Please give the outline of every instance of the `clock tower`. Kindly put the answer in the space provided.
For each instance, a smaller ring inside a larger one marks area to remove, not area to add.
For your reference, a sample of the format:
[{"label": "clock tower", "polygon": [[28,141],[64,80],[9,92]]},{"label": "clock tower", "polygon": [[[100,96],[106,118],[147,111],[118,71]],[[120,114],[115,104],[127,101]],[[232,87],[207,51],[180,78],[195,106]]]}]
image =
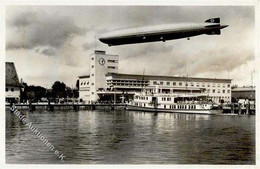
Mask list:
[{"label": "clock tower", "polygon": [[90,98],[89,96],[90,101],[94,101],[98,100],[97,90],[105,90],[106,88],[106,74],[111,73],[118,73],[118,65],[119,57],[118,55],[114,55],[106,54],[106,52],[105,51],[95,50],[94,55],[93,53],[90,57],[90,68],[89,87],[90,91],[89,89]]}]

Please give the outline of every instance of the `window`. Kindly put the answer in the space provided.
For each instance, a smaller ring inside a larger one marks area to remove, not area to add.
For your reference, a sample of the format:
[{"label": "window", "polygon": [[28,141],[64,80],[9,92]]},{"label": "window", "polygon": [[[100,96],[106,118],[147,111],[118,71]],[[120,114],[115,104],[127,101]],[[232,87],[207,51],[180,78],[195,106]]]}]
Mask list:
[{"label": "window", "polygon": [[92,87],[94,84],[95,83],[92,83]]},{"label": "window", "polygon": [[91,60],[94,60],[94,57],[92,57]]},{"label": "window", "polygon": [[170,85],[170,82],[167,82],[167,85]]},{"label": "window", "polygon": [[212,93],[215,93],[215,89],[214,90],[213,88]]},{"label": "window", "polygon": [[205,87],[205,84],[203,82],[202,87]]},{"label": "window", "polygon": [[91,75],[94,76],[94,74]]},{"label": "window", "polygon": [[194,86],[194,84],[192,83],[189,85]]},{"label": "window", "polygon": [[218,88],[218,93],[220,93],[220,90]]},{"label": "window", "polygon": [[6,92],[8,92],[8,88],[6,88]]},{"label": "window", "polygon": [[210,84],[206,85],[209,87],[210,87]]},{"label": "window", "polygon": [[225,90],[223,90],[223,93],[225,93]]},{"label": "window", "polygon": [[160,82],[160,85],[163,85],[163,82]]},{"label": "window", "polygon": [[108,62],[113,63],[117,63],[119,61],[117,60],[108,60]]},{"label": "window", "polygon": [[173,86],[176,86],[176,82],[173,82]]},{"label": "window", "polygon": [[182,86],[182,82],[179,82],[179,86]]},{"label": "window", "polygon": [[155,81],[153,81],[153,85],[157,85],[157,82]]},{"label": "window", "polygon": [[230,93],[230,90],[227,90],[227,93]]},{"label": "window", "polygon": [[81,82],[81,85],[83,85],[83,82]]},{"label": "window", "polygon": [[215,87],[215,84],[211,85],[214,87]]},{"label": "window", "polygon": [[227,85],[223,84],[223,88],[227,87],[225,86]]},{"label": "window", "polygon": [[228,84],[228,89],[230,86],[230,84]]},{"label": "window", "polygon": [[115,67],[113,66],[108,66],[109,69],[115,69]]},{"label": "window", "polygon": [[94,68],[94,65],[90,66],[93,68]]},{"label": "window", "polygon": [[220,84],[218,84],[218,87],[220,87]]},{"label": "window", "polygon": [[84,82],[84,86],[86,83],[87,82]]},{"label": "window", "polygon": [[207,89],[207,93],[210,93],[210,89]]},{"label": "window", "polygon": [[198,88],[200,86],[198,82],[197,85]]},{"label": "window", "polygon": [[90,93],[93,95],[94,95],[94,92]]},{"label": "window", "polygon": [[11,92],[14,92],[14,88],[11,88]]}]

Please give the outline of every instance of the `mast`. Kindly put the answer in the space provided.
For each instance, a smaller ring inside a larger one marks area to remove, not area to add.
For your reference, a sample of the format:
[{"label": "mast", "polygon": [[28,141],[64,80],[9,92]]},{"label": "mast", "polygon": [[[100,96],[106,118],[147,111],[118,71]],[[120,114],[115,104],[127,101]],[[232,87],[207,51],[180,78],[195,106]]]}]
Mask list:
[{"label": "mast", "polygon": [[142,88],[142,92],[144,87],[145,90],[144,81],[145,67],[143,70],[142,82],[142,86],[141,84]]}]

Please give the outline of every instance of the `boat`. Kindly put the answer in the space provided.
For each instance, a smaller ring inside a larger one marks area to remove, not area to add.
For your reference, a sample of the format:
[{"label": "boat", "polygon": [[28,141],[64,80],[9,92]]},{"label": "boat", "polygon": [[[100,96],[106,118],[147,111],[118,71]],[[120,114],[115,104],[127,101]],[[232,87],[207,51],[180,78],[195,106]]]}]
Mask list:
[{"label": "boat", "polygon": [[126,109],[127,110],[141,111],[150,112],[164,112],[175,113],[198,114],[204,114],[217,115],[222,114],[222,109],[215,103],[209,100],[207,100],[207,94],[203,93],[171,93],[173,94],[157,93],[156,94],[145,92],[141,92],[139,93],[135,93],[133,100],[127,104]]}]

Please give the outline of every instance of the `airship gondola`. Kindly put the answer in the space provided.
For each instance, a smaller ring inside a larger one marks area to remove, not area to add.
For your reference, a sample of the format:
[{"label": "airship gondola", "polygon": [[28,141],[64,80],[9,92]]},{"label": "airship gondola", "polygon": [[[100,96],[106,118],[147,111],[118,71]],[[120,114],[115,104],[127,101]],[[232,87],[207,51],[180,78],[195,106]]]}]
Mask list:
[{"label": "airship gondola", "polygon": [[211,35],[221,35],[221,30],[229,25],[220,25],[220,18],[212,18],[207,20],[203,23],[190,23],[174,24],[160,25],[140,27],[134,28],[122,29],[106,32],[100,35],[99,38],[100,41],[111,46],[130,44],[139,43],[143,43],[161,41],[165,42],[165,41],[184,38],[188,38],[200,35],[204,34]]}]

